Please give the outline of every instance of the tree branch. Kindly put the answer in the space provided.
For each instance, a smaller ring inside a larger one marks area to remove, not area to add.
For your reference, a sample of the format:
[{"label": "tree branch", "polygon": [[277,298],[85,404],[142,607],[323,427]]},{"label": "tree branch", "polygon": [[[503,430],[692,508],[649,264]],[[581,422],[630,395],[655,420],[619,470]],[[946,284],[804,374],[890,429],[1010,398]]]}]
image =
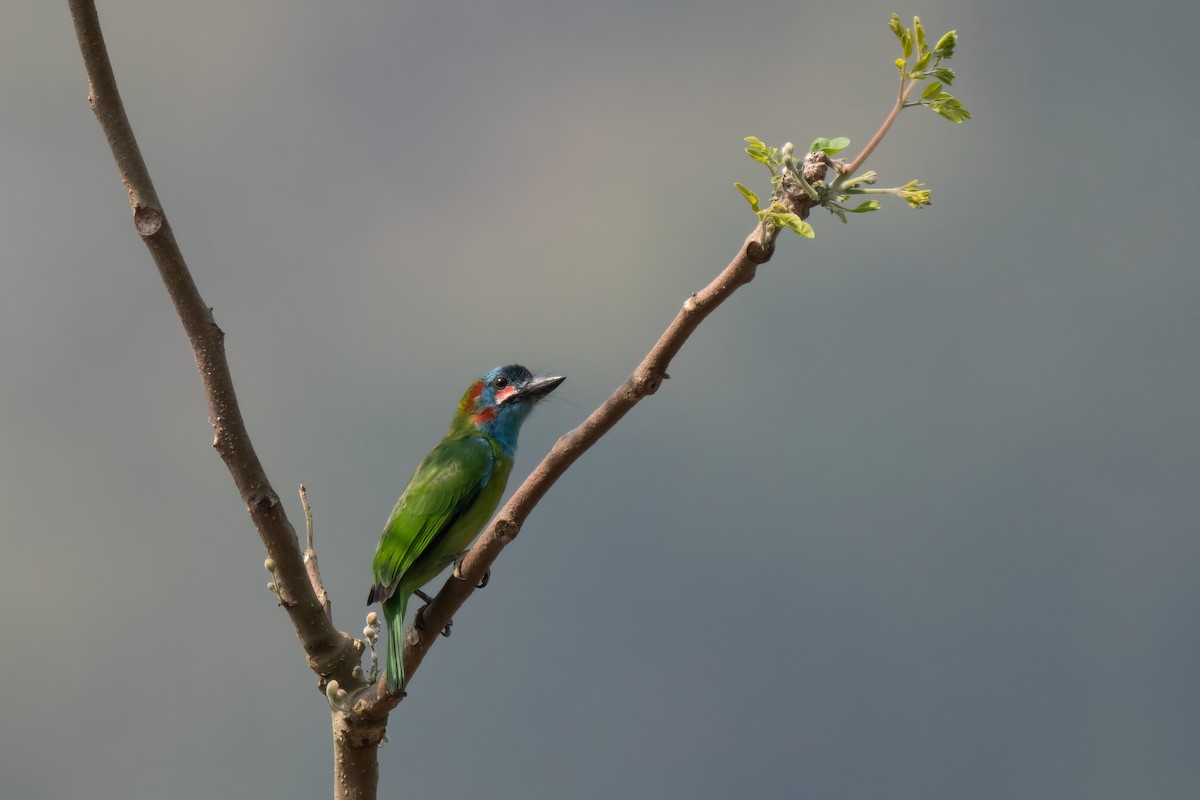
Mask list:
[{"label": "tree branch", "polygon": [[[194,283],[160,203],[121,102],[93,0],[68,0],[90,83],[89,101],[104,131],[130,201],[136,229],[149,250],[191,344],[206,395],[215,448],[227,466],[266,549],[278,593],[322,687],[328,687],[335,747],[335,799],[371,800],[377,794],[379,748],[389,713],[405,695],[388,695],[384,676],[368,688],[359,669],[363,644],[333,627],[312,544],[312,517],[303,486],[299,488],[307,520],[307,548],[303,554],[295,532],[256,455],[242,419],[224,349],[224,335]],[[424,611],[424,630],[409,629],[405,634],[404,663],[410,680],[443,627],[465,602],[502,550],[517,536],[525,520],[561,475],[644,398],[659,391],[671,361],[701,322],[743,285],[754,279],[758,265],[771,259],[779,228],[761,220],[726,268],[702,291],[692,294],[630,377],[578,427],[563,435],[480,536],[458,569]],[[856,171],[890,130],[916,81],[903,88],[891,112],[871,141],[835,182]],[[811,186],[806,186],[811,203],[818,201]]]},{"label": "tree branch", "polygon": [[[406,633],[403,659],[407,681],[411,679],[439,632],[470,596],[503,548],[517,536],[524,521],[561,475],[643,398],[658,392],[671,361],[701,322],[743,285],[754,279],[757,267],[772,257],[777,229],[763,240],[763,225],[750,234],[733,260],[707,287],[689,297],[666,330],[630,376],[617,390],[576,428],[563,435],[492,521],[463,559],[460,571],[463,578],[450,577],[423,613],[424,630],[411,627]],[[366,720],[381,719],[400,702],[404,694],[388,695],[384,676],[357,700],[355,712]]]},{"label": "tree branch", "polygon": [[89,101],[107,139],[130,200],[136,228],[150,252],[190,342],[208,401],[210,423],[216,433],[213,444],[228,468],[269,556],[275,561],[282,598],[312,667],[324,682],[329,676],[344,674],[348,678],[360,659],[361,645],[335,629],[309,582],[296,534],[254,450],[240,412],[224,348],[224,335],[197,289],[162,208],[123,107],[93,0],[68,0],[90,85]]},{"label": "tree branch", "polygon": [[[333,678],[348,686],[356,680],[353,671],[359,665],[363,644],[335,629],[328,612],[328,598],[319,598],[313,588],[320,586],[314,554],[310,561],[302,557],[297,536],[254,450],[240,412],[224,348],[224,335],[197,289],[165,215],[123,106],[93,0],[68,0],[90,85],[89,101],[107,139],[130,200],[136,229],[150,252],[190,342],[208,402],[210,423],[215,433],[213,445],[225,463],[271,560],[277,591],[322,688]],[[382,724],[344,725],[345,714],[334,712],[335,798],[374,800],[378,782],[377,746],[384,736]]]}]

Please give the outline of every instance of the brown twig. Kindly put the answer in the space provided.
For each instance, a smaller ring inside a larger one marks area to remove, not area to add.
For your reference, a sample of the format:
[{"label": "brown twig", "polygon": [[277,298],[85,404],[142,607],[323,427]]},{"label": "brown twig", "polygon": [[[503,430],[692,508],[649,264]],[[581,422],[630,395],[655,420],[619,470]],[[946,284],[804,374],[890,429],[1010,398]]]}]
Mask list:
[{"label": "brown twig", "polygon": [[917,85],[918,81],[910,80],[907,86],[899,94],[895,104],[881,126],[868,143],[853,161],[843,169],[843,175],[848,176],[855,175],[865,161],[884,138],[904,108],[907,99],[913,88]]},{"label": "brown twig", "polygon": [[314,524],[313,515],[304,484],[299,484],[299,492],[306,523],[306,548],[303,554],[303,560],[309,580],[315,595],[322,606],[327,616],[332,619],[331,603],[326,590],[321,579],[317,557],[314,547]]}]

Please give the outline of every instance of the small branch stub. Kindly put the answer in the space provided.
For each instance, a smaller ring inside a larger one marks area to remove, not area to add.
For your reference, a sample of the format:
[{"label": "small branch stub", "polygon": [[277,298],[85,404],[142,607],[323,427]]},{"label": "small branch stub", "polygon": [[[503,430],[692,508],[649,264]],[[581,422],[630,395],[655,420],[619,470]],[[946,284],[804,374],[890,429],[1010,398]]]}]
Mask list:
[{"label": "small branch stub", "polygon": [[162,229],[164,217],[161,211],[152,207],[138,206],[134,212],[134,220],[137,231],[144,238],[148,238],[157,234]]},{"label": "small branch stub", "polygon": [[303,561],[310,583],[317,598],[328,617],[332,620],[331,602],[320,575],[317,557],[314,547],[315,528],[312,510],[307,497],[306,487],[300,483],[299,491],[306,522],[306,548],[303,554]]}]

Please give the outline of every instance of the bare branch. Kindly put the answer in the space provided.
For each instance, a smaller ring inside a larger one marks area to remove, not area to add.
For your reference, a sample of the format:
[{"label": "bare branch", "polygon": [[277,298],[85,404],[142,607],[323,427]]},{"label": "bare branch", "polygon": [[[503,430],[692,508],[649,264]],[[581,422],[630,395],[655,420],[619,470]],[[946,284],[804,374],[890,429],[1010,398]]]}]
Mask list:
[{"label": "bare branch", "polygon": [[353,640],[335,629],[309,582],[295,533],[255,453],[241,416],[224,350],[224,335],[197,289],[159,201],[122,104],[93,0],[68,0],[90,84],[89,101],[109,143],[131,203],[135,225],[152,256],[190,342],[207,398],[215,447],[228,468],[270,558],[276,562],[282,599],[314,671],[324,680],[337,673],[348,679],[360,656]]},{"label": "bare branch", "polygon": [[[672,322],[632,374],[613,394],[576,428],[564,434],[488,526],[464,558],[459,571],[462,577],[450,577],[423,614],[424,630],[408,628],[403,659],[409,681],[440,631],[470,596],[503,548],[516,537],[526,518],[560,476],[644,397],[655,394],[665,379],[670,362],[700,323],[743,285],[753,280],[758,265],[767,262],[773,254],[775,233],[763,240],[761,224],[745,241],[735,258],[705,289],[689,296]],[[381,678],[359,701],[354,710],[367,719],[381,719],[402,700],[402,695],[387,695],[385,679]]]}]

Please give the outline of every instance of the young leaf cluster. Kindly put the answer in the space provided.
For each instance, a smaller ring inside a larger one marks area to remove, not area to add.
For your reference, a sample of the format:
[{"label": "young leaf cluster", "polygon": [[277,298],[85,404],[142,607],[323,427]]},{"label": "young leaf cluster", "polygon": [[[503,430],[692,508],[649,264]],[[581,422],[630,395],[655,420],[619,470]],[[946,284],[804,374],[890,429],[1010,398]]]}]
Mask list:
[{"label": "young leaf cluster", "polygon": [[[877,180],[876,172],[869,171],[852,178],[848,177],[845,161],[830,158],[849,146],[850,140],[845,137],[830,139],[818,138],[813,141],[806,156],[799,160],[793,156],[794,148],[790,142],[779,148],[768,146],[755,136],[745,137],[747,154],[770,169],[773,192],[766,208],[762,208],[758,195],[741,183],[734,184],[762,222],[776,230],[787,229],[807,238],[814,238],[813,228],[804,219],[811,207],[822,206],[846,223],[846,213],[864,213],[881,209],[878,200],[868,199],[852,207],[845,205],[852,195],[892,195],[904,199],[910,207],[919,208],[931,203],[931,191],[915,180],[896,188],[870,188]],[[830,169],[836,176],[831,182],[824,179]]]},{"label": "young leaf cluster", "polygon": [[[891,195],[903,199],[911,208],[918,209],[931,204],[931,190],[916,180],[894,188],[873,188],[878,176],[872,171],[853,175],[889,129],[898,113],[905,108],[922,105],[955,122],[962,122],[971,117],[960,101],[942,90],[956,78],[954,72],[942,63],[952,57],[957,44],[957,32],[949,31],[930,48],[920,18],[914,17],[912,28],[902,26],[897,15],[893,13],[889,26],[900,42],[903,57],[895,61],[901,76],[900,92],[892,113],[860,155],[849,164],[833,157],[850,146],[850,139],[843,137],[814,139],[805,155],[796,158],[792,143],[776,148],[753,136],[745,137],[747,155],[767,168],[771,177],[772,193],[767,203],[761,205],[758,195],[741,183],[734,184],[757,215],[768,237],[786,228],[808,238],[813,238],[813,229],[805,220],[813,207],[822,206],[847,223],[847,213],[863,213],[879,210],[881,206],[876,199],[866,199],[853,206],[846,205],[853,195]],[[917,101],[908,101],[916,82],[932,79]]]},{"label": "young leaf cluster", "polygon": [[[807,238],[813,238],[815,234],[811,225],[792,212],[781,202],[773,201],[767,209],[760,209],[758,196],[741,183],[734,183],[735,187],[739,190],[761,221],[779,230],[788,229]],[[747,137],[747,141],[753,140],[761,145],[762,143],[754,137]]]},{"label": "young leaf cluster", "polygon": [[[957,45],[957,32],[952,30],[943,35],[932,48],[928,47],[924,29],[919,18],[914,16],[912,28],[903,27],[897,14],[893,14],[889,24],[890,29],[900,42],[902,57],[895,60],[895,64],[900,74],[902,96],[906,94],[907,84],[931,79],[931,83],[923,90],[919,100],[906,103],[906,106],[925,106],[947,119],[959,123],[971,118],[971,114],[960,101],[944,90],[945,86],[951,85],[956,77],[954,71],[941,63],[951,58]],[[910,68],[909,61],[914,55],[916,59]]]}]

